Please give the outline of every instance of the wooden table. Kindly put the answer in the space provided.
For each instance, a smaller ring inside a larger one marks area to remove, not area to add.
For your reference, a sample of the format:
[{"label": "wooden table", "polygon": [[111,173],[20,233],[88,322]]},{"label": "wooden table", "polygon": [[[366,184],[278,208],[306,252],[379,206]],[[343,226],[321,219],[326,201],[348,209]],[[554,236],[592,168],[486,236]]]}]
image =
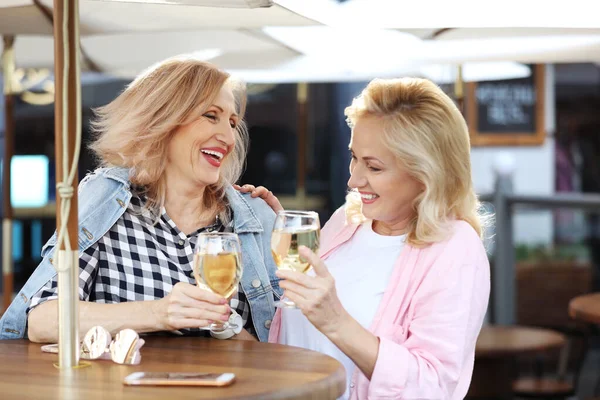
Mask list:
[{"label": "wooden table", "polygon": [[576,320],[596,324],[600,324],[600,293],[593,293],[590,294],[579,296],[571,300],[569,304],[569,315]]},{"label": "wooden table", "polygon": [[508,399],[512,397],[512,382],[514,375],[514,367],[512,362],[515,356],[520,355],[539,352],[562,347],[565,342],[565,336],[552,330],[515,326],[483,326],[476,345],[475,366],[471,386],[468,394],[468,398],[503,399]]},{"label": "wooden table", "polygon": [[[328,356],[301,348],[257,342],[181,337],[145,337],[146,343],[141,350],[142,360],[138,366],[124,366],[105,360],[89,361],[92,366],[73,370],[59,370],[52,365],[57,361],[57,354],[42,353],[39,345],[23,340],[10,340],[0,341],[0,398],[11,399],[89,399],[138,399],[142,400],[165,399],[335,399],[346,391],[345,369],[339,362]],[[224,388],[175,387],[131,387],[122,385],[123,377],[137,371],[176,372],[232,372],[236,374],[236,383]]]}]

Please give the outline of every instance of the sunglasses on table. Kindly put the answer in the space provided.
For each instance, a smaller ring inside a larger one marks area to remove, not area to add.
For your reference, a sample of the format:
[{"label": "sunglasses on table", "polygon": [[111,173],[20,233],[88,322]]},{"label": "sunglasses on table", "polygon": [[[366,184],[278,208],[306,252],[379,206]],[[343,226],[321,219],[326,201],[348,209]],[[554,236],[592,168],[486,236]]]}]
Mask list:
[{"label": "sunglasses on table", "polygon": [[[80,358],[84,360],[96,360],[98,359],[111,360],[118,364],[133,365],[139,364],[141,360],[140,348],[144,345],[145,341],[139,337],[138,333],[131,329],[124,329],[117,333],[113,339],[109,331],[100,326],[94,326],[85,335],[80,347]],[[58,344],[43,345],[41,351],[51,353],[59,353]]]}]

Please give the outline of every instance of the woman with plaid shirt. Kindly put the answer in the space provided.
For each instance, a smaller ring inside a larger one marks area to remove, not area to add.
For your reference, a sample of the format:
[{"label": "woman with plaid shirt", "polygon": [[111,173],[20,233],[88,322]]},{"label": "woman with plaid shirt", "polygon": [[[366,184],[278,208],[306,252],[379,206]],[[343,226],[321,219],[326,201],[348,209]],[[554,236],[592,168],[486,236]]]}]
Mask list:
[{"label": "woman with plaid shirt", "polygon": [[[185,58],[168,60],[143,73],[113,102],[96,110],[97,118],[92,124],[98,136],[91,146],[104,166],[83,180],[79,190],[80,304],[80,329],[84,331],[98,324],[115,333],[126,327],[141,332],[171,331],[180,334],[197,334],[205,332],[199,329],[215,321],[228,321],[233,310],[240,315],[245,329],[236,334],[237,338],[266,340],[274,310],[273,302],[279,291],[269,244],[274,214],[263,201],[239,194],[231,186],[240,176],[246,153],[248,136],[243,121],[245,94],[243,86],[233,81],[226,73],[207,63]],[[53,267],[55,235],[42,250],[43,260],[0,322],[0,338],[16,338],[26,336],[37,342],[55,342],[58,337],[56,272]],[[192,272],[193,253],[198,234],[207,231],[235,231],[240,237],[244,272],[238,293],[230,300],[196,286]]]}]

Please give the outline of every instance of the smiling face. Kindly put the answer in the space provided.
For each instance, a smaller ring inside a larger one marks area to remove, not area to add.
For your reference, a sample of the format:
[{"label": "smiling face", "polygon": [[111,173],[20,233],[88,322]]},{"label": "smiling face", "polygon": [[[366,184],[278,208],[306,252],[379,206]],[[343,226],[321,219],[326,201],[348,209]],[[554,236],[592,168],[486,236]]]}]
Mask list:
[{"label": "smiling face", "polygon": [[203,187],[217,183],[219,179],[221,166],[233,152],[236,138],[236,128],[240,118],[236,113],[235,100],[231,89],[224,85],[212,103],[200,118],[177,128],[172,137],[168,146],[168,160],[165,174],[180,177],[177,179],[184,179],[195,186]]},{"label": "smiling face", "polygon": [[384,122],[381,118],[369,116],[358,118],[353,128],[350,149],[352,156],[350,167],[351,176],[347,185],[360,193],[362,202],[362,212],[365,217],[375,221],[373,227],[377,232],[376,225],[380,224],[394,230],[402,229],[404,225],[414,217],[413,201],[423,190],[423,186],[409,174],[407,170],[400,165],[397,158],[384,143],[383,136]]}]

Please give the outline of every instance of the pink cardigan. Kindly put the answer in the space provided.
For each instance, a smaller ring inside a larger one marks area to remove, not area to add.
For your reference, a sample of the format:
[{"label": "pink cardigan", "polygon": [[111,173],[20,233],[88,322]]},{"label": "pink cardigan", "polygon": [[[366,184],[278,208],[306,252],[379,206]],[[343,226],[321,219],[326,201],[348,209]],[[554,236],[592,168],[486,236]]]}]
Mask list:
[{"label": "pink cardigan", "polygon": [[[456,400],[465,398],[470,384],[474,363],[475,344],[483,322],[487,307],[490,290],[490,273],[488,259],[481,240],[471,226],[463,221],[455,221],[452,226],[453,232],[449,239],[421,249],[406,245],[399,256],[387,288],[369,330],[380,339],[379,351],[373,374],[370,382],[357,367],[351,379],[351,399],[388,400],[392,399],[419,400],[431,399]],[[339,246],[352,238],[359,225],[346,223],[344,209],[339,208],[322,230],[320,253],[324,261]],[[277,310],[271,325],[269,341],[277,343],[281,325],[281,311]]]}]

